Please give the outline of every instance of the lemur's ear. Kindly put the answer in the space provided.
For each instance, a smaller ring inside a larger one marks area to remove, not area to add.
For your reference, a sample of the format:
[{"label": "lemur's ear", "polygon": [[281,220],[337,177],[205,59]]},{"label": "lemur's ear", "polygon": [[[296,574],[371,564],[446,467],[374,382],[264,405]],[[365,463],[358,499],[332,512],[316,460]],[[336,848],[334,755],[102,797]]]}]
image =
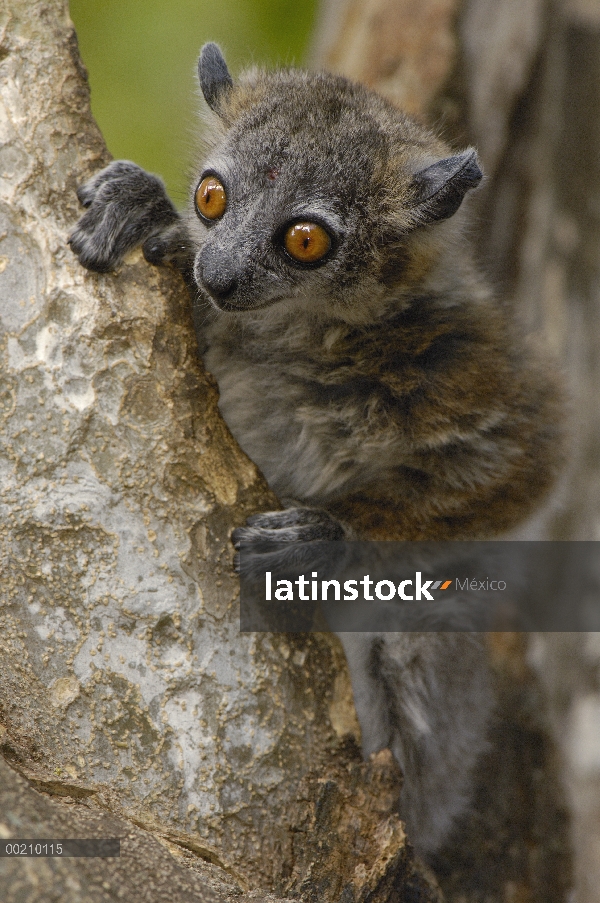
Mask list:
[{"label": "lemur's ear", "polygon": [[223,97],[233,86],[233,81],[229,72],[224,58],[220,49],[216,43],[211,42],[206,44],[202,47],[198,63],[198,75],[201,88],[205,99],[210,108],[218,113],[220,104]]},{"label": "lemur's ear", "polygon": [[415,211],[419,223],[424,224],[445,219],[453,215],[459,208],[467,191],[477,186],[482,178],[482,174],[475,149],[469,148],[460,154],[443,159],[416,173],[414,177],[414,184],[416,192]]}]

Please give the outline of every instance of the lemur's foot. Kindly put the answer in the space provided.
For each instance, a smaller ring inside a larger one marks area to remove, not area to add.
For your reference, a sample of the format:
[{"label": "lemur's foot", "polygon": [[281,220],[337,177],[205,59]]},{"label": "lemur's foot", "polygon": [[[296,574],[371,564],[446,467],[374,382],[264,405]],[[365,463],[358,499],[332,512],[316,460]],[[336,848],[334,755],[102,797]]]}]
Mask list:
[{"label": "lemur's foot", "polygon": [[236,550],[236,570],[240,569],[239,549],[243,542],[243,575],[258,576],[268,570],[291,567],[298,568],[316,566],[315,562],[323,556],[323,543],[344,540],[344,528],[324,511],[305,508],[290,508],[282,511],[257,514],[248,518],[245,526],[232,531],[232,541]]},{"label": "lemur's foot", "polygon": [[324,511],[305,508],[291,508],[281,511],[261,513],[253,515],[247,519],[246,526],[238,528],[232,532],[232,540],[237,550],[242,542],[262,542],[266,541],[291,543],[318,540],[340,540],[344,538],[344,528]]},{"label": "lemur's foot", "polygon": [[69,243],[83,266],[92,271],[106,272],[115,268],[130,250],[167,230],[179,221],[179,215],[167,195],[163,184],[159,178],[146,172],[134,163],[127,161],[114,161],[78,189],[77,194],[80,201],[87,209],[70,236]]}]

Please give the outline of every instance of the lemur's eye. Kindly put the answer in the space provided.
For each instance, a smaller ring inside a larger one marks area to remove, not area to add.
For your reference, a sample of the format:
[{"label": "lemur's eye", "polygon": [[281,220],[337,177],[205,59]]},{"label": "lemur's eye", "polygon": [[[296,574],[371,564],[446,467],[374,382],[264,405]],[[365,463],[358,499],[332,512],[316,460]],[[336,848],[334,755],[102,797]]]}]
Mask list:
[{"label": "lemur's eye", "polygon": [[303,263],[315,263],[325,256],[331,247],[331,241],[330,237],[324,228],[316,223],[310,222],[299,222],[289,227],[284,234],[284,245],[287,252],[294,260]]},{"label": "lemur's eye", "polygon": [[215,176],[209,175],[204,178],[200,183],[196,191],[195,198],[196,207],[201,216],[209,220],[215,220],[219,218],[224,214],[227,203],[227,198],[225,190],[222,184]]}]

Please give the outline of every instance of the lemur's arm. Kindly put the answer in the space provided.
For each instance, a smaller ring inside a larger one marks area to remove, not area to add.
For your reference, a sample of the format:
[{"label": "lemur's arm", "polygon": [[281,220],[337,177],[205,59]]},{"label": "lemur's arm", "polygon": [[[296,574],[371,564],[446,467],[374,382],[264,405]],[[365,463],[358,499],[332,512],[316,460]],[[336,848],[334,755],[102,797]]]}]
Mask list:
[{"label": "lemur's arm", "polygon": [[95,272],[107,272],[114,269],[128,252],[140,245],[147,261],[156,265],[169,263],[177,267],[186,275],[189,271],[192,254],[185,224],[167,195],[162,181],[130,161],[114,161],[79,188],[77,193],[80,201],[87,209],[70,236],[69,243],[83,266]]}]

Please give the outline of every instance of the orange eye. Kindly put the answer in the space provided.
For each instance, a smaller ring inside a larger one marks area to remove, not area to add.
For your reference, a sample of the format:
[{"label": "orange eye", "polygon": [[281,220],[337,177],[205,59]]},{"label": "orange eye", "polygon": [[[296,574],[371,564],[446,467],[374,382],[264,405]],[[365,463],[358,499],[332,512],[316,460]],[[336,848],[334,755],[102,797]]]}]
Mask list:
[{"label": "orange eye", "polygon": [[284,236],[284,245],[287,252],[293,259],[303,263],[315,263],[325,256],[331,246],[331,241],[330,237],[323,227],[315,223],[307,222],[299,222],[287,229]]},{"label": "orange eye", "polygon": [[195,199],[196,206],[200,214],[207,219],[212,220],[218,219],[224,214],[227,203],[227,199],[225,189],[219,180],[214,176],[207,176],[201,182],[196,190]]}]

